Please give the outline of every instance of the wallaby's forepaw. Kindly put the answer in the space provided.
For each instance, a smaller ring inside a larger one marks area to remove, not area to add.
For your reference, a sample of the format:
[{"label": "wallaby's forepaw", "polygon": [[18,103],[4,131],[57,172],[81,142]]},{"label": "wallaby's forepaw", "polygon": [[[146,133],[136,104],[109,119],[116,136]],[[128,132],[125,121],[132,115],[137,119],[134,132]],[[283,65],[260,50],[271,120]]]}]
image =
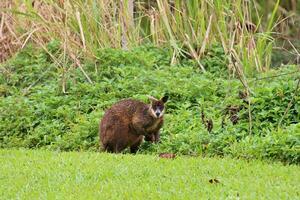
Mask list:
[{"label": "wallaby's forepaw", "polygon": [[153,134],[148,134],[150,135],[146,135],[144,140],[149,142],[154,143],[155,141],[155,135]]},{"label": "wallaby's forepaw", "polygon": [[147,141],[153,143],[158,143],[160,140],[160,136],[155,134],[149,134],[151,135],[146,135],[145,137],[145,141]]}]

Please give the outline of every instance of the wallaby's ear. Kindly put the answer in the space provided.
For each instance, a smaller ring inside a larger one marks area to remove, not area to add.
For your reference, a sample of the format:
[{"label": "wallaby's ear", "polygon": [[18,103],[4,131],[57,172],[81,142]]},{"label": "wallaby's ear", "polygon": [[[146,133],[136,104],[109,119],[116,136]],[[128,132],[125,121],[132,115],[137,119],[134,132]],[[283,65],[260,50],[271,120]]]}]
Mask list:
[{"label": "wallaby's ear", "polygon": [[165,103],[168,101],[169,97],[167,96],[165,96],[160,99]]},{"label": "wallaby's ear", "polygon": [[148,100],[149,99],[151,103],[155,101],[159,101],[157,99],[151,96],[148,96]]}]

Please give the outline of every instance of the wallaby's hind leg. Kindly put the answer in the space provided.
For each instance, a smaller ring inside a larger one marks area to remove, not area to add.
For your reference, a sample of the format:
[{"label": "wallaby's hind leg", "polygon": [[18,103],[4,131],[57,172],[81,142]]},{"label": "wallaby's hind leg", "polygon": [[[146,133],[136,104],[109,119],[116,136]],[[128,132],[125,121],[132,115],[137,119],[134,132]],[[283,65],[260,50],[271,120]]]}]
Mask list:
[{"label": "wallaby's hind leg", "polygon": [[130,146],[130,152],[134,154],[138,151],[139,147],[143,140],[143,137],[141,137],[137,142]]},{"label": "wallaby's hind leg", "polygon": [[127,143],[126,143],[123,141],[118,141],[114,146],[114,152],[116,153],[120,153],[127,147]]},{"label": "wallaby's hind leg", "polygon": [[112,145],[108,145],[106,151],[110,153],[115,153],[115,149]]},{"label": "wallaby's hind leg", "polygon": [[111,144],[107,143],[108,144],[103,144],[101,145],[101,149],[102,151],[110,153],[114,153],[114,148]]}]

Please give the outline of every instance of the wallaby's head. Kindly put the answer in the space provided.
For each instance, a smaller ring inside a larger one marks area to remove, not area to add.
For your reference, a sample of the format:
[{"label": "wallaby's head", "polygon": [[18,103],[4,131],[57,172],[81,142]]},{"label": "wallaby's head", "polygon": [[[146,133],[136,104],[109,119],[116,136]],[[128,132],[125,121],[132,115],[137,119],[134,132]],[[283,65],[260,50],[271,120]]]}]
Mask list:
[{"label": "wallaby's head", "polygon": [[159,100],[151,96],[147,97],[149,98],[150,102],[149,110],[151,115],[155,118],[159,118],[163,116],[165,109],[165,103],[167,102],[168,98],[168,96],[165,96],[160,99]]}]

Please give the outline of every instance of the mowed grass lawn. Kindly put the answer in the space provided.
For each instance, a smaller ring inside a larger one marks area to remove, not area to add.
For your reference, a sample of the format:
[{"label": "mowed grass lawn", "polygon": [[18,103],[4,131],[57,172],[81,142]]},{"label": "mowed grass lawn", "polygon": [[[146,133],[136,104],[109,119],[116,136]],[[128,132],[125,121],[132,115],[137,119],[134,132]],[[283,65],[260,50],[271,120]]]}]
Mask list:
[{"label": "mowed grass lawn", "polygon": [[164,159],[149,155],[137,155],[121,154],[117,155],[92,152],[63,152],[63,153],[39,150],[11,150],[1,149],[0,154],[0,199],[227,199],[300,199],[300,166],[285,166],[278,163],[270,164],[259,161],[249,161],[224,158],[179,157],[173,160],[169,159]]}]

